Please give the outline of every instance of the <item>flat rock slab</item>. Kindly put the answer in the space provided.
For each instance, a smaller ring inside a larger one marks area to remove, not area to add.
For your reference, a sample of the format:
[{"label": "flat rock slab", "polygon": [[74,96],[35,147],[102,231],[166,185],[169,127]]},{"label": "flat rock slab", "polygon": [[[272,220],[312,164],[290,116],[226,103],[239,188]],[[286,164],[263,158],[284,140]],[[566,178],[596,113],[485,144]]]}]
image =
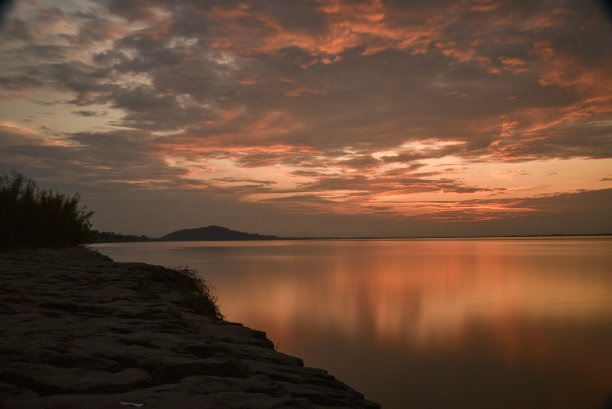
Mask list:
[{"label": "flat rock slab", "polygon": [[365,400],[363,395],[334,378],[324,370],[304,367],[301,359],[277,352],[265,333],[199,313],[192,305],[193,296],[159,278],[177,273],[162,267],[138,263],[118,263],[90,249],[74,248],[54,250],[28,250],[0,253],[0,409],[33,408],[184,408],[379,408],[377,404]]}]

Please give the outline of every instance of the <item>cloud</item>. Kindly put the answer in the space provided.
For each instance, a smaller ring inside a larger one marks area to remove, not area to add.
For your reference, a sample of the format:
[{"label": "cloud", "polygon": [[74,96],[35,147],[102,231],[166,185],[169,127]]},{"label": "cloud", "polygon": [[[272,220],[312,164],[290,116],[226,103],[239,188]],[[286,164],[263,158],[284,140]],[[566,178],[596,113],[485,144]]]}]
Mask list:
[{"label": "cloud", "polygon": [[[159,0],[112,1],[34,7],[28,2],[17,3],[0,31],[0,103],[6,104],[3,133],[3,162],[48,171],[62,178],[71,173],[75,184],[97,180],[103,184],[164,190],[174,185],[200,189],[245,203],[263,203],[287,210],[359,214],[374,213],[426,217],[412,203],[442,203],[441,196],[452,197],[457,208],[430,205],[437,220],[493,218],[523,208],[512,189],[532,189],[532,184],[507,187],[488,174],[477,180],[469,175],[481,165],[579,159],[588,167],[611,157],[612,97],[608,24],[592,3],[514,1],[412,2],[323,0],[316,2],[264,2],[222,1],[178,3]],[[93,125],[79,133],[60,131],[60,120]],[[16,127],[23,119],[15,102],[42,128]],[[483,210],[489,195],[502,195],[494,210]],[[550,194],[552,187],[539,185],[532,194]],[[589,189],[597,189],[603,173],[589,182]],[[558,189],[574,189],[581,181]]]},{"label": "cloud", "polygon": [[7,15],[8,15],[14,5],[14,1],[8,0],[0,3],[0,29],[5,22],[5,19]]},{"label": "cloud", "polygon": [[[549,86],[580,88],[589,102],[595,83],[608,83],[606,71],[580,65],[583,56],[554,51],[552,42],[538,39],[531,49],[518,53],[514,38],[534,30],[543,38],[548,28],[537,24],[537,31],[524,24],[517,29],[513,24],[520,19],[534,20],[552,9],[517,3],[514,7],[473,4],[448,7],[440,18],[440,7],[424,6],[409,7],[380,2],[320,2],[319,7],[243,4],[239,6],[228,3],[174,8],[163,2],[144,2],[137,8],[110,3],[106,15],[81,17],[83,21],[94,21],[99,25],[116,25],[110,15],[141,22],[143,28],[121,33],[110,48],[93,55],[89,63],[73,61],[33,67],[34,76],[9,79],[25,86],[48,84],[77,94],[73,102],[81,107],[96,103],[109,105],[124,112],[123,125],[142,129],[176,131],[187,128],[195,138],[227,138],[223,118],[238,106],[249,107],[230,126],[247,130],[256,125],[255,121],[275,111],[304,125],[298,130],[289,131],[273,142],[303,143],[327,151],[356,144],[365,148],[365,152],[401,144],[411,138],[464,139],[473,149],[465,150],[465,154],[479,153],[497,138],[494,133],[502,116],[518,116],[521,112],[492,102],[501,98],[533,98],[533,88],[539,88],[539,99],[562,102],[550,109],[553,120],[562,120],[567,110],[579,103]],[[485,29],[467,35],[464,28],[506,15],[511,16],[490,29],[506,35],[497,43],[498,55],[493,55],[483,38],[492,34]],[[22,49],[46,60],[65,60],[64,47],[32,44]],[[537,73],[526,79],[498,81],[497,75],[487,78],[487,70],[506,67],[511,74]],[[70,36],[72,44],[88,43],[92,40],[80,30]],[[566,21],[568,12],[556,12],[551,28]],[[610,100],[598,100],[602,111],[610,108]],[[309,64],[324,55],[330,63]],[[452,95],[464,95],[471,99],[469,105]],[[580,112],[588,118],[592,112],[584,109]],[[50,47],[60,47],[54,52],[43,51]],[[549,148],[551,157],[558,152]]]},{"label": "cloud", "polygon": [[104,116],[108,113],[104,112],[101,112],[85,110],[79,110],[75,111],[70,111],[74,114],[85,117],[89,117]]}]

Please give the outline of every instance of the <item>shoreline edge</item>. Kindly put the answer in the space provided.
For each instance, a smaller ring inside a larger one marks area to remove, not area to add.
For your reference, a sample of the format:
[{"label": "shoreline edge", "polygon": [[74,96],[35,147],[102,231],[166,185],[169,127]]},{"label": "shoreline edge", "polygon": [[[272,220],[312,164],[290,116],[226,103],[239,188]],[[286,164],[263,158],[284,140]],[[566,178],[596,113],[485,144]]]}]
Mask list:
[{"label": "shoreline edge", "polygon": [[376,409],[381,407],[323,370],[305,367],[302,360],[276,351],[264,332],[202,314],[192,295],[173,279],[179,272],[159,266],[140,263],[119,263],[93,250],[85,248],[21,250],[0,253],[0,397],[0,409],[32,408],[111,408],[115,407],[172,408],[350,408]]}]

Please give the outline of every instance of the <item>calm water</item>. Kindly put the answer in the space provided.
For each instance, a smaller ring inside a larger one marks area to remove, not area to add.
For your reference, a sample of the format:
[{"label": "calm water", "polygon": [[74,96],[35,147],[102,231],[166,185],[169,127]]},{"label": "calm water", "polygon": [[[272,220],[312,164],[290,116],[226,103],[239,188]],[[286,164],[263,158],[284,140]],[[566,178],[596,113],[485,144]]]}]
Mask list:
[{"label": "calm water", "polygon": [[302,357],[307,366],[323,367],[387,409],[414,408],[603,408],[605,400],[612,397],[612,238],[532,238],[520,239],[337,240],[305,241],[141,243],[95,245],[98,250],[118,261],[140,261],[168,266],[186,266],[197,269],[213,287],[226,318],[265,331],[280,351]]}]

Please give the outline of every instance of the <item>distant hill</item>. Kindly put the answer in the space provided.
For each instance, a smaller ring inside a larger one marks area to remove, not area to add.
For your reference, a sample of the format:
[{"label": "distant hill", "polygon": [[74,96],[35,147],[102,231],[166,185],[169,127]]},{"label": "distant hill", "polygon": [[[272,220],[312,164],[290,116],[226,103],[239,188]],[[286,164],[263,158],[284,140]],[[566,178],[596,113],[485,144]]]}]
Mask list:
[{"label": "distant hill", "polygon": [[254,234],[232,230],[219,226],[208,226],[200,228],[178,230],[168,234],[158,239],[160,241],[221,241],[244,240],[275,240],[279,239],[278,236]]}]

